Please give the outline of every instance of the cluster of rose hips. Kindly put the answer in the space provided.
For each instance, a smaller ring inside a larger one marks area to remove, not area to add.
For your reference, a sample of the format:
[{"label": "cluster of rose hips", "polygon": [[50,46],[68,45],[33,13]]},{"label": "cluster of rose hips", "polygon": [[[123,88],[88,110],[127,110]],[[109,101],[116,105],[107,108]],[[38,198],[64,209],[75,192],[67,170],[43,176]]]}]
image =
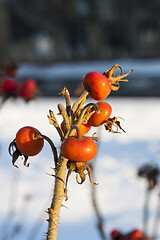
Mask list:
[{"label": "cluster of rose hips", "polygon": [[111,234],[111,240],[149,240],[153,239],[149,237],[145,235],[145,234],[142,230],[138,229],[135,229],[127,233],[123,233],[120,231],[116,229],[114,229],[113,231],[112,229],[110,236]]},{"label": "cluster of rose hips", "polygon": [[[94,184],[91,179],[91,170],[87,164],[90,161],[97,155],[97,146],[95,142],[98,139],[93,135],[92,137],[84,136],[90,129],[92,127],[98,127],[104,124],[106,130],[113,132],[119,132],[112,129],[113,125],[124,131],[121,127],[119,122],[116,117],[110,118],[112,110],[111,106],[107,102],[103,101],[110,94],[111,90],[115,91],[119,89],[119,81],[129,81],[125,78],[129,73],[122,75],[122,69],[119,65],[114,65],[110,70],[106,70],[103,74],[96,72],[90,72],[85,75],[82,80],[82,84],[84,89],[83,93],[73,105],[71,106],[70,96],[67,87],[62,90],[61,94],[66,100],[66,109],[62,104],[58,104],[59,113],[64,118],[60,125],[59,125],[52,111],[50,109],[50,115],[48,116],[50,123],[55,126],[60,136],[62,142],[60,150],[60,156],[62,156],[68,160],[67,164],[68,172],[66,179],[66,184],[65,193],[67,190],[67,186],[68,178],[73,171],[77,172],[76,179],[79,184],[81,184],[85,181],[86,176],[85,171],[86,170],[89,176],[91,183]],[[10,145],[9,150],[13,158],[13,165],[19,156],[23,155],[25,158],[24,164],[26,165],[26,163],[28,156],[33,156],[37,154],[43,149],[44,139],[48,140],[48,137],[44,136],[37,129],[27,126],[22,128],[17,132],[16,137]],[[85,106],[83,106],[88,95],[93,99],[99,101],[96,103],[90,103]],[[120,68],[121,72],[118,76],[113,75],[117,67]],[[14,147],[16,149],[12,155],[11,151]],[[77,179],[79,174],[81,181]],[[53,146],[53,145],[49,139],[49,143]],[[66,198],[67,200],[67,193]]]},{"label": "cluster of rose hips", "polygon": [[19,97],[23,99],[27,102],[33,99],[37,95],[39,94],[39,90],[38,90],[36,82],[32,79],[28,79],[24,81],[17,81],[16,77],[17,77],[18,66],[16,64],[12,63],[13,64],[7,64],[2,66],[1,70],[3,71],[2,74],[0,81],[0,95],[2,96],[2,100],[3,102],[9,98],[12,97]]}]

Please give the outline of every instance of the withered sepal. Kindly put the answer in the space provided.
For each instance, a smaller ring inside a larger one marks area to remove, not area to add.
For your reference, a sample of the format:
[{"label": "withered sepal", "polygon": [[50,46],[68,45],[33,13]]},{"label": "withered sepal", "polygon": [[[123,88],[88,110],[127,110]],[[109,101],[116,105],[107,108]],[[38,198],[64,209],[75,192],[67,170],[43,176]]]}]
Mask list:
[{"label": "withered sepal", "polygon": [[[112,117],[114,118],[110,118],[107,120],[106,121],[104,124],[106,130],[113,133],[121,133],[118,131],[119,129],[122,130],[123,132],[127,132],[121,127],[120,121],[116,120],[119,118],[117,117]],[[117,128],[115,129],[117,130],[113,130],[113,127]]]},{"label": "withered sepal", "polygon": [[17,147],[15,139],[10,143],[10,144],[8,149],[9,153],[12,157],[12,162],[13,166],[18,167],[16,168],[20,168],[16,165],[15,164],[15,163],[19,157],[19,156],[23,156],[24,158],[24,163],[23,161],[24,166],[29,167],[29,163],[27,163],[28,158],[29,157],[20,152],[18,148]]}]

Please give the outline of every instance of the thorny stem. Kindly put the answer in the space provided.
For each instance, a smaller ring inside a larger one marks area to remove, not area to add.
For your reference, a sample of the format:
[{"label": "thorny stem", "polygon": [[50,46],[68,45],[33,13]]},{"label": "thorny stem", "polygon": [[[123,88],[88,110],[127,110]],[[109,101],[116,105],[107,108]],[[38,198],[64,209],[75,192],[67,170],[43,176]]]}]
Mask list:
[{"label": "thorny stem", "polygon": [[[60,155],[57,159],[57,154],[54,148],[55,148],[54,145],[50,144],[53,149],[52,150],[55,156],[56,162],[55,175],[51,175],[55,177],[55,183],[52,202],[51,203],[51,207],[48,209],[49,217],[48,221],[49,223],[48,229],[47,236],[46,240],[55,240],[57,239],[57,235],[59,220],[59,215],[60,209],[62,205],[62,202],[66,194],[67,189],[65,187],[65,179],[68,159],[67,159]],[[48,116],[49,120],[50,123],[55,126],[60,136],[62,141],[66,138],[68,134],[71,135],[72,133],[81,123],[82,122],[86,112],[91,108],[91,111],[100,111],[100,110],[96,104],[89,104],[85,106],[82,110],[80,115],[77,120],[76,123],[76,127],[73,126],[73,128],[70,132],[71,126],[71,122],[72,120],[74,125],[75,123],[73,120],[74,116],[75,115],[77,111],[79,111],[82,105],[86,100],[88,93],[86,90],[81,96],[74,104],[71,110],[70,105],[70,100],[69,93],[67,89],[64,89],[61,94],[65,97],[66,101],[66,110],[65,108],[62,104],[58,104],[58,108],[64,120],[66,131],[65,136],[63,133],[62,129],[60,128],[58,123],[52,111],[50,109],[50,116]]]},{"label": "thorny stem", "polygon": [[53,197],[52,201],[51,206],[48,211],[49,213],[49,220],[48,218],[49,225],[47,235],[47,240],[56,240],[57,238],[58,224],[59,218],[59,214],[62,203],[62,201],[64,198],[65,197],[64,186],[66,171],[66,165],[68,160],[65,158],[61,156],[58,158],[59,165],[56,171],[55,180],[55,185],[54,190]]},{"label": "thorny stem", "polygon": [[50,175],[55,177],[55,184],[52,202],[51,203],[51,207],[48,209],[49,217],[48,221],[49,223],[47,235],[47,240],[56,240],[57,238],[58,224],[60,208],[61,208],[63,198],[65,197],[64,185],[65,181],[66,170],[66,166],[68,159],[65,158],[61,156],[58,158],[57,154],[57,150],[54,144],[51,139],[44,135],[42,135],[43,139],[45,139],[50,145],[54,156],[55,168],[55,175]]}]

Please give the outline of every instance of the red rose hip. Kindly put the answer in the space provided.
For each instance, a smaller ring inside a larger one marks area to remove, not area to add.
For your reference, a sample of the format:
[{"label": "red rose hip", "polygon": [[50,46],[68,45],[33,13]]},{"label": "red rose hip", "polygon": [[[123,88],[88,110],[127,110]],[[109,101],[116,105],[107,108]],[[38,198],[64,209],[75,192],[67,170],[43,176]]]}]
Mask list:
[{"label": "red rose hip", "polygon": [[102,100],[106,98],[110,93],[111,91],[111,87],[109,82],[106,76],[100,73],[96,72],[89,72],[84,76],[82,80],[82,84],[85,90],[89,92],[90,97],[91,97],[96,100]]},{"label": "red rose hip", "polygon": [[36,128],[28,126],[22,128],[17,132],[16,137],[16,143],[17,147],[21,153],[27,156],[33,156],[38,154],[42,149],[44,144],[44,140],[41,134]]}]

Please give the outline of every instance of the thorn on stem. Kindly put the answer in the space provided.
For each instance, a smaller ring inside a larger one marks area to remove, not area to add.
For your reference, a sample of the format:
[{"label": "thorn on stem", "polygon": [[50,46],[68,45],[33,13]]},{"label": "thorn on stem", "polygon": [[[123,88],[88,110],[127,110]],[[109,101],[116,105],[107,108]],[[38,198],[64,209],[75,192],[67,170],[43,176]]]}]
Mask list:
[{"label": "thorn on stem", "polygon": [[68,209],[68,207],[62,204],[61,203],[61,207],[64,207]]},{"label": "thorn on stem", "polygon": [[55,177],[57,179],[58,179],[64,183],[63,179],[53,174],[46,173],[47,175]]},{"label": "thorn on stem", "polygon": [[49,219],[42,217],[41,218],[47,221],[49,221]]}]

